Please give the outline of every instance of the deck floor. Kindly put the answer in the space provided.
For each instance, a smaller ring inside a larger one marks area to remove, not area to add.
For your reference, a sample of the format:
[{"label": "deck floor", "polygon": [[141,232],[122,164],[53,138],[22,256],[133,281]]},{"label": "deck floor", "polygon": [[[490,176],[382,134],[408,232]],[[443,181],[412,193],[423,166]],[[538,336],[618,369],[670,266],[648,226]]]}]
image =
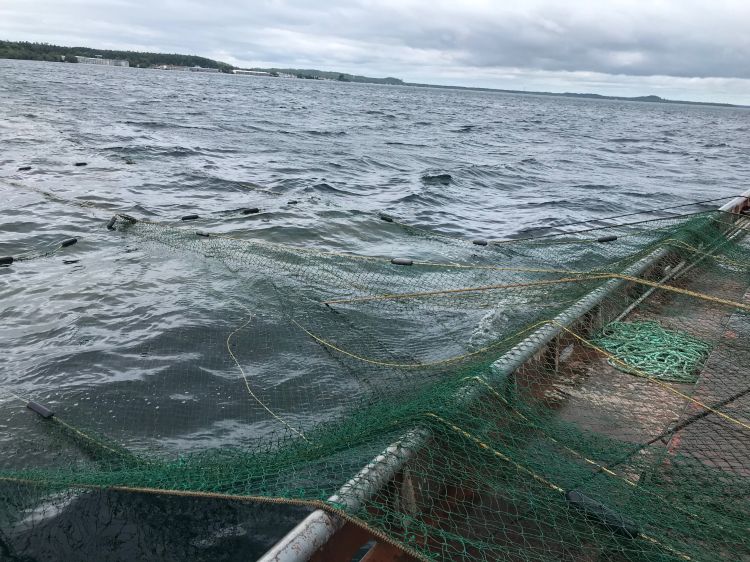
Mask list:
[{"label": "deck floor", "polygon": [[[611,366],[604,355],[596,351],[577,348],[560,369],[560,376],[551,392],[559,393],[559,416],[564,420],[574,422],[580,427],[623,441],[642,443],[705,411],[701,405],[719,405],[718,409],[737,420],[750,425],[750,380],[744,367],[750,363],[750,319],[746,314],[735,313],[725,305],[657,290],[643,305],[632,312],[625,321],[655,320],[667,329],[681,331],[711,343],[713,347],[694,384],[658,383],[631,375]],[[740,476],[750,476],[750,433],[741,426],[712,413],[676,432],[665,444],[669,453],[688,455],[708,465]],[[674,284],[686,289],[738,302],[750,303],[750,288],[735,275],[722,276],[721,269],[711,269],[710,273],[688,274]],[[744,391],[748,392],[725,405],[720,403]],[[676,392],[692,397],[693,402]]]}]

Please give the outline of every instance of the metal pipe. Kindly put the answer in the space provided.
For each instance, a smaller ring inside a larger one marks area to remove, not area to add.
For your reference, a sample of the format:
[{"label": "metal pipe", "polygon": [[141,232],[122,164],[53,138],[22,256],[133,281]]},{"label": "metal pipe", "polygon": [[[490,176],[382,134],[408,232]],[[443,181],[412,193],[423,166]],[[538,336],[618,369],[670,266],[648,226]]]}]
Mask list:
[{"label": "metal pipe", "polygon": [[[415,429],[387,448],[341,488],[336,494],[326,500],[333,504],[342,504],[352,511],[358,509],[370,497],[391,480],[404,464],[410,460],[429,438],[427,430]],[[290,562],[307,560],[343,526],[344,520],[336,515],[319,509],[310,514],[265,554],[260,558],[258,562]]]},{"label": "metal pipe", "polygon": [[[619,322],[650,296],[657,290],[657,287],[652,287],[632,303],[621,313],[615,318],[613,322]],[[681,261],[666,275],[657,283],[661,285],[670,280],[677,277],[684,268],[686,263],[685,261]]]},{"label": "metal pipe", "polygon": [[[386,449],[327,501],[342,504],[353,510],[357,509],[393,477],[429,440],[430,434],[427,430],[414,429]],[[567,327],[602,302],[606,297],[625,284],[626,280],[612,279],[588,294],[575,304],[513,347],[490,366],[491,380],[501,380],[514,372],[563,331],[562,325]],[[264,555],[258,562],[302,562],[307,560],[343,526],[344,522],[340,517],[322,510],[317,510],[310,514]],[[671,251],[665,248],[651,253],[623,271],[624,275],[637,276],[648,268],[667,256]],[[742,210],[748,203],[750,194],[750,190],[718,209],[724,211]],[[475,399],[480,389],[468,386],[459,392],[462,400],[470,401]]]},{"label": "metal pipe", "polygon": [[[707,252],[701,257],[687,266],[685,261],[682,261],[658,282],[659,286],[672,279],[676,279],[683,276],[712,254],[721,245],[717,242],[712,251]],[[617,322],[624,318],[657,290],[657,287],[653,287],[648,290],[640,297],[625,309],[614,321]],[[744,220],[738,220],[737,222],[740,226],[730,230],[731,234],[728,233],[727,240],[732,240],[738,237],[742,232],[741,226],[748,222]]]},{"label": "metal pipe", "polygon": [[[501,380],[514,372],[530,359],[543,347],[563,332],[563,327],[567,327],[594,308],[627,281],[620,279],[612,279],[588,294],[579,301],[532,334],[491,364],[490,368],[492,379]],[[634,277],[639,275],[648,268],[664,258],[669,254],[671,250],[661,249],[650,254],[623,271],[623,275]]]}]

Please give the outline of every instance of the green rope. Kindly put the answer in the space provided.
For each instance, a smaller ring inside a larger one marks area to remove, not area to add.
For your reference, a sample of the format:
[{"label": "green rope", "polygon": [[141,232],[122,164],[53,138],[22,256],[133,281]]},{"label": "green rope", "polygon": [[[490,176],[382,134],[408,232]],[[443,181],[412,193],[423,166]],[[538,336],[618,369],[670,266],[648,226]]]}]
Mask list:
[{"label": "green rope", "polygon": [[[697,380],[697,369],[706,358],[711,347],[708,343],[683,332],[666,330],[656,321],[641,321],[639,322],[614,322],[605,327],[592,342],[612,354],[619,360],[635,370],[665,381],[692,383]],[[634,372],[611,360],[610,365],[626,372]]]}]

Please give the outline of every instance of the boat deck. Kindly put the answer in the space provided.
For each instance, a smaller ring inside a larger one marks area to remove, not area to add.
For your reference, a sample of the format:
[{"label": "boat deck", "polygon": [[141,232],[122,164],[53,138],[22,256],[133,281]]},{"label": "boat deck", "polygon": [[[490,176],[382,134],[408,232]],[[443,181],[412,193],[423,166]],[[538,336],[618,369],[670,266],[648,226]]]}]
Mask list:
[{"label": "boat deck", "polygon": [[[656,321],[667,329],[680,331],[713,344],[713,348],[703,366],[695,384],[657,383],[629,374],[612,366],[606,355],[577,341],[569,343],[567,361],[561,361],[555,382],[544,390],[560,417],[596,432],[624,441],[642,442],[662,433],[682,420],[703,410],[700,406],[673,392],[677,391],[707,405],[714,404],[748,387],[747,375],[738,367],[747,363],[743,358],[750,360],[750,350],[742,343],[750,340],[750,324],[744,315],[734,314],[725,305],[658,291],[626,317],[625,321]],[[735,280],[704,273],[696,276],[690,275],[672,284],[681,288],[734,301],[750,302],[749,287]],[[730,423],[713,414],[700,423],[693,424],[676,437],[673,446],[682,441],[681,450],[686,450],[688,435],[704,431],[713,424],[725,429]],[[748,411],[750,396],[750,392],[729,405],[737,415]],[[750,459],[750,442],[746,442],[743,458]],[[749,439],[743,432],[731,431],[740,438]]]}]

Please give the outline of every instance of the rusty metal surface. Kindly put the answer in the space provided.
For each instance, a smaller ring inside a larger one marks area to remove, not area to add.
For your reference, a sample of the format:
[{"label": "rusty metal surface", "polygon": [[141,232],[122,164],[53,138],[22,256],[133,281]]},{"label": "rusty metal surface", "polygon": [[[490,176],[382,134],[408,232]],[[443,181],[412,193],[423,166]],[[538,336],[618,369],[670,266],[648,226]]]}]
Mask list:
[{"label": "rusty metal surface", "polygon": [[376,543],[361,560],[361,562],[414,562],[414,558],[402,552],[395,547],[384,543]]}]

